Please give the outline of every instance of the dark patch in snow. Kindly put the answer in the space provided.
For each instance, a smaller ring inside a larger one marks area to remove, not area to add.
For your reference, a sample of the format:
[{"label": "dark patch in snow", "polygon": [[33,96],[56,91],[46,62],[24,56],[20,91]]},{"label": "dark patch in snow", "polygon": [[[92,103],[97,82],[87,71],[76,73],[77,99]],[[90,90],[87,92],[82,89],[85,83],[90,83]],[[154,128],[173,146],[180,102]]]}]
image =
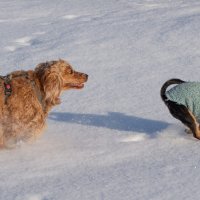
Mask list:
[{"label": "dark patch in snow", "polygon": [[88,114],[67,113],[55,112],[54,112],[49,115],[49,119],[59,121],[63,121],[69,123],[73,123],[85,125],[89,126],[104,127],[102,128],[114,129],[120,131],[130,131],[137,132],[146,133],[152,136],[153,136],[164,129],[166,129],[169,125],[169,123],[161,121],[149,119],[141,118],[139,117],[126,115],[122,113],[116,112],[108,112],[108,115]]}]

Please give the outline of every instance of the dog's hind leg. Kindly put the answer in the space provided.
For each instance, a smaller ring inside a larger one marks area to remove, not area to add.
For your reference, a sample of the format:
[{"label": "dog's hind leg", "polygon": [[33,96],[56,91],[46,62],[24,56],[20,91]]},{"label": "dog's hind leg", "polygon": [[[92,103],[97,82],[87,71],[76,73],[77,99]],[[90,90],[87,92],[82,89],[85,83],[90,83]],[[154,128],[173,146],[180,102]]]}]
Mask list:
[{"label": "dog's hind leg", "polygon": [[166,103],[170,112],[175,118],[179,120],[186,126],[190,129],[193,134],[194,137],[198,139],[200,139],[200,127],[198,122],[197,121],[195,116],[188,110],[186,106],[177,104],[178,103],[168,100]]},{"label": "dog's hind leg", "polygon": [[194,137],[198,139],[200,139],[200,126],[195,116],[189,111],[188,111],[190,115],[190,118],[188,115],[187,118],[189,119],[188,122],[190,119],[191,116],[192,118],[192,125],[190,121],[188,125],[192,127],[190,128],[192,132]]}]

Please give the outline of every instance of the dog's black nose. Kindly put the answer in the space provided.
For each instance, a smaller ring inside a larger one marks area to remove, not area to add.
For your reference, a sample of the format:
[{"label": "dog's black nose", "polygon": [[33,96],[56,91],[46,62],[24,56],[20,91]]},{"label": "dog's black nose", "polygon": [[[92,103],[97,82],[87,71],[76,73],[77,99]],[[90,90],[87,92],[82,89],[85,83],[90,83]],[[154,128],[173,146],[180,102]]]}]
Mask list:
[{"label": "dog's black nose", "polygon": [[86,80],[88,80],[88,76],[89,77],[86,73],[85,76]]}]

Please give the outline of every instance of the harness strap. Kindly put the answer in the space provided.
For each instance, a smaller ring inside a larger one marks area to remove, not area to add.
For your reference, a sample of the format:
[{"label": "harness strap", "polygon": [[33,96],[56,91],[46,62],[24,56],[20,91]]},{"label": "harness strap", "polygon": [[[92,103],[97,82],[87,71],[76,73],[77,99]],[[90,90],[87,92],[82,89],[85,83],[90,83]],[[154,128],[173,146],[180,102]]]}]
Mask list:
[{"label": "harness strap", "polygon": [[11,95],[12,91],[11,83],[12,75],[10,74],[11,75],[4,76],[0,76],[0,79],[2,79],[4,83],[4,89],[5,99],[4,100],[5,104],[7,104],[7,100],[10,95]]},{"label": "harness strap", "polygon": [[2,79],[4,83],[4,87],[5,101],[4,99],[5,104],[7,104],[7,100],[8,98],[12,93],[12,89],[11,80],[14,78],[20,77],[22,76],[26,78],[28,80],[29,80],[34,90],[39,101],[42,106],[43,111],[45,111],[46,107],[45,104],[42,99],[42,94],[40,90],[37,86],[35,81],[32,79],[30,77],[28,73],[29,72],[24,71],[20,71],[16,74],[11,74],[13,73],[6,75],[8,76],[0,76],[0,79]]}]

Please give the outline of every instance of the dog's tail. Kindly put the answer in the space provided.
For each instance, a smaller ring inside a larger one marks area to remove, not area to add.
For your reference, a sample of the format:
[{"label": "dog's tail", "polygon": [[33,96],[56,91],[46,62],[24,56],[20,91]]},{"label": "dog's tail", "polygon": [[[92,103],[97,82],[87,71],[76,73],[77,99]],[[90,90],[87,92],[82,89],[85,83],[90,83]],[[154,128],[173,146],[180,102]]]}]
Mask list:
[{"label": "dog's tail", "polygon": [[160,93],[162,99],[166,104],[167,97],[165,93],[166,93],[166,90],[170,85],[175,84],[180,84],[185,82],[185,81],[178,79],[171,79],[167,81],[166,81],[161,88]]}]

